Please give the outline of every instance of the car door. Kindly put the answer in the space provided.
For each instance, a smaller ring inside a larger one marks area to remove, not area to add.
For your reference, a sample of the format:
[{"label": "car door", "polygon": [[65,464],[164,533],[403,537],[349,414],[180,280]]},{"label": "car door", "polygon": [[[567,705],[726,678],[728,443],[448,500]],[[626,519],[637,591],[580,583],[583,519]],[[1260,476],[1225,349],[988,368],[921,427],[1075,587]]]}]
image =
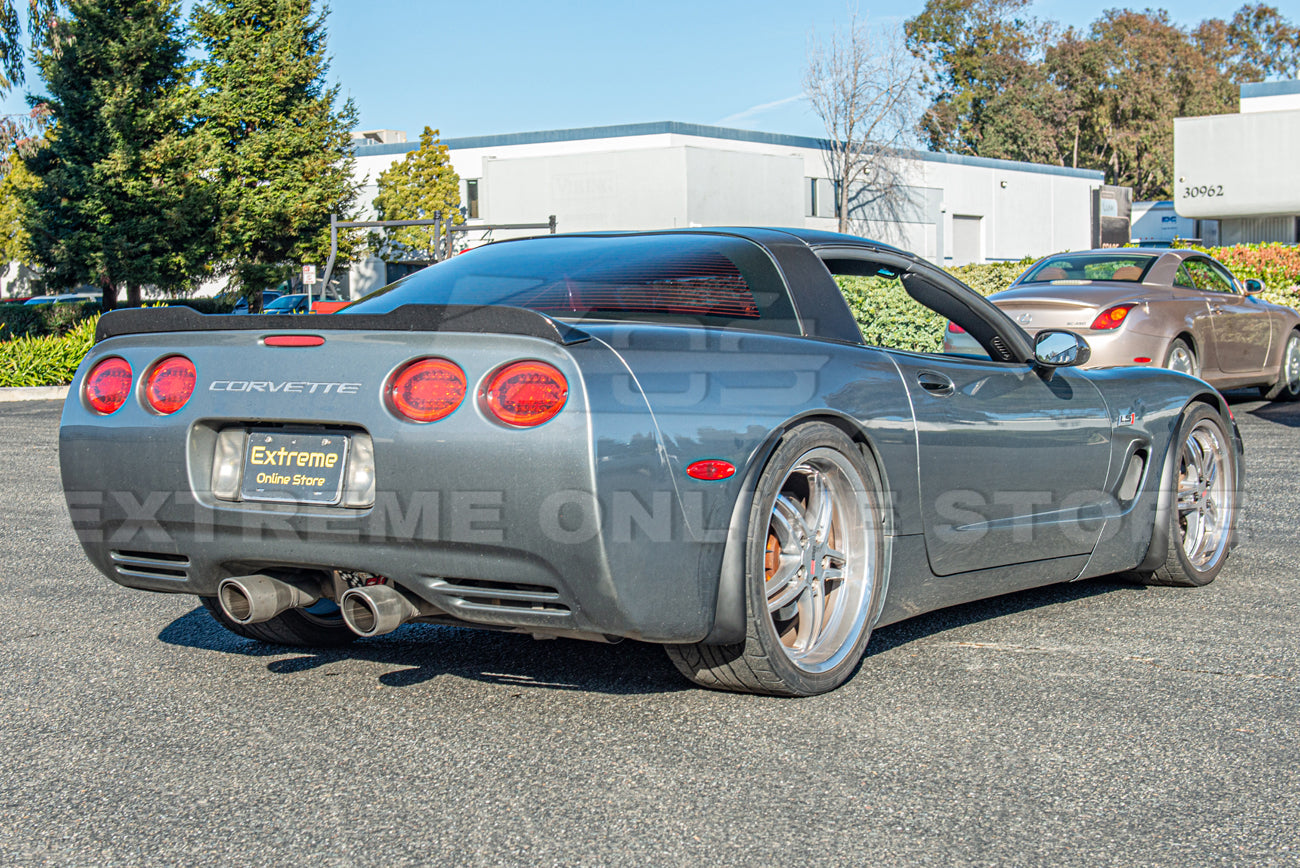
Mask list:
[{"label": "car door", "polygon": [[[1090,553],[1095,545],[1109,500],[1103,489],[1110,459],[1110,412],[1096,387],[1079,371],[1059,370],[1048,380],[1027,364],[986,361],[964,357],[897,352],[892,354],[911,396],[917,426],[919,482],[926,547],[934,574],[941,575]],[[1044,579],[1070,579],[1077,570],[1064,564],[1044,564]]]},{"label": "car door", "polygon": [[1250,297],[1238,291],[1234,280],[1226,270],[1208,258],[1194,257],[1183,263],[1199,289],[1205,293],[1218,367],[1226,373],[1243,373],[1259,371],[1265,367],[1271,340],[1272,318],[1268,311]]},{"label": "car door", "polygon": [[[821,254],[832,274],[868,282],[855,291],[873,299],[888,298],[887,321],[862,323],[868,343],[888,350],[908,390],[917,430],[917,472],[924,538],[932,572],[941,576],[1040,560],[1044,582],[1071,579],[1078,573],[1078,564],[1053,560],[1092,552],[1111,498],[1102,491],[1110,464],[1111,413],[1089,376],[1075,369],[1060,369],[1050,376],[1015,358],[1029,347],[1025,334],[990,302],[938,270],[923,265],[878,267],[880,255],[833,249]],[[945,321],[959,325],[989,355],[987,359],[941,352]]]}]

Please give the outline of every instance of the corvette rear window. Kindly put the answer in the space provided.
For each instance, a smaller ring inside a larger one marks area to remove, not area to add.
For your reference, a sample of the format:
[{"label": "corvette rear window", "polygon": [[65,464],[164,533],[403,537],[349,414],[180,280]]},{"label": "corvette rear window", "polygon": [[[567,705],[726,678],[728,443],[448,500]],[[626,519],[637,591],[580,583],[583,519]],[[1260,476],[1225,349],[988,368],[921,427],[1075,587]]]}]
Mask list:
[{"label": "corvette rear window", "polygon": [[782,276],[762,249],[748,241],[730,236],[700,234],[548,237],[495,244],[473,250],[411,275],[345,309],[344,313],[384,313],[406,304],[510,305],[532,309],[566,321],[606,320],[681,323],[799,333],[799,326]]},{"label": "corvette rear window", "polygon": [[1039,263],[1021,279],[1020,283],[1050,283],[1065,284],[1094,281],[1142,282],[1148,270],[1158,257],[1150,255],[1117,253],[1113,254],[1066,254],[1051,257]]}]

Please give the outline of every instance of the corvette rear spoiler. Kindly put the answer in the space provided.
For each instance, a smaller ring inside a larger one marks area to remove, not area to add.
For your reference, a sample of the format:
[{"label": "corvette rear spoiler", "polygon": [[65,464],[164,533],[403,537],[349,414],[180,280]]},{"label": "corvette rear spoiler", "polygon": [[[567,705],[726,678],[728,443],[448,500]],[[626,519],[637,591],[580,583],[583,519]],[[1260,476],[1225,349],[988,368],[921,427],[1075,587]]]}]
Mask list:
[{"label": "corvette rear spoiler", "polygon": [[114,310],[102,316],[96,328],[96,342],[125,335],[179,332],[228,331],[242,330],[276,332],[349,330],[363,331],[448,332],[521,335],[539,338],[565,346],[591,339],[585,332],[536,311],[508,306],[407,304],[383,314],[277,315],[205,315],[183,306]]}]

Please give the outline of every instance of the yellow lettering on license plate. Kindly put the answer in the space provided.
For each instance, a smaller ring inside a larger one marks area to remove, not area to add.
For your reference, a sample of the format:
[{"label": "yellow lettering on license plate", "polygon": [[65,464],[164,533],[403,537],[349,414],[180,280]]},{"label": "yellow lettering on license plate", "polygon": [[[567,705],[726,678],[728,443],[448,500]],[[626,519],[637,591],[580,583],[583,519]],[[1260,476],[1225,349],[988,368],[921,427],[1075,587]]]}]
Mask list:
[{"label": "yellow lettering on license plate", "polygon": [[246,500],[330,505],[339,503],[349,441],[347,435],[250,431],[248,439],[241,495]]}]

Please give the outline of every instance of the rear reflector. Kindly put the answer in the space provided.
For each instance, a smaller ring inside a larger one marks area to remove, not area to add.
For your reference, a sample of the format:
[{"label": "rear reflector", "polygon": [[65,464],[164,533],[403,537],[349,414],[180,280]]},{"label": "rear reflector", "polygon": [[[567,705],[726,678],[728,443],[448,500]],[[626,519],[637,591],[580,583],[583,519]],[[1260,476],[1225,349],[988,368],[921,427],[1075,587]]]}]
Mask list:
[{"label": "rear reflector", "polygon": [[1153,360],[1149,357],[1135,357],[1133,361],[1138,364],[1148,364]]},{"label": "rear reflector", "polygon": [[1132,304],[1125,304],[1112,307],[1100,313],[1089,327],[1094,330],[1109,330],[1117,328],[1123,323],[1128,314],[1136,305]]},{"label": "rear reflector", "polygon": [[266,336],[263,340],[264,345],[275,347],[313,347],[323,345],[324,340],[323,336],[291,334],[287,335],[274,335]]},{"label": "rear reflector", "polygon": [[396,371],[390,379],[386,392],[390,406],[398,415],[415,422],[426,423],[440,420],[454,412],[463,400],[467,389],[466,377],[461,368],[449,360],[441,358],[424,358],[409,363]]},{"label": "rear reflector", "polygon": [[488,384],[481,394],[482,400],[488,411],[501,422],[514,427],[534,427],[547,422],[560,412],[567,401],[567,380],[561,372],[550,364],[539,361],[523,361],[506,365],[490,377]]},{"label": "rear reflector", "polygon": [[130,393],[133,379],[133,373],[129,364],[121,357],[109,357],[97,363],[85,380],[83,390],[87,403],[98,413],[107,415],[117,411],[125,402]]},{"label": "rear reflector", "polygon": [[149,404],[157,412],[163,415],[175,413],[185,405],[193,393],[196,381],[196,372],[194,364],[187,358],[178,355],[165,358],[153,366],[147,377],[145,393]]},{"label": "rear reflector", "polygon": [[692,478],[705,481],[716,481],[726,479],[734,475],[736,469],[734,465],[722,460],[708,459],[695,462],[687,467],[686,474]]}]

